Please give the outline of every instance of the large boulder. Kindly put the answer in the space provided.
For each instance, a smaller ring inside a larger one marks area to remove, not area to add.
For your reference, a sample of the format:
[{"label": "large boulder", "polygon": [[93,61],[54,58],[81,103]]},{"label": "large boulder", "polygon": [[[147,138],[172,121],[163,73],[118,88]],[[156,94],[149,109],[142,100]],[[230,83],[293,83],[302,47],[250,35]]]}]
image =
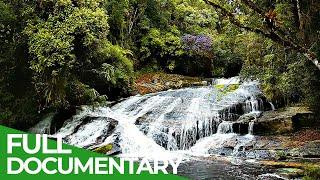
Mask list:
[{"label": "large boulder", "polygon": [[107,117],[97,117],[89,115],[86,115],[76,121],[70,121],[67,123],[71,123],[66,125],[67,127],[71,126],[73,127],[69,129],[63,128],[57,133],[64,134],[63,138],[64,142],[72,145],[81,147],[86,148],[88,148],[104,143],[106,139],[114,133],[116,128],[118,124],[118,121],[114,119]]},{"label": "large boulder", "polygon": [[283,110],[277,111],[272,111],[264,112],[262,116],[256,120],[254,124],[253,129],[254,134],[259,135],[281,134],[285,133],[289,133],[295,131],[304,127],[310,126],[313,122],[314,121],[314,117],[313,113],[306,108],[302,107],[290,107]]},{"label": "large boulder", "polygon": [[315,140],[317,141],[313,141],[307,142],[304,146],[297,148],[291,149],[290,152],[291,156],[295,156],[309,158],[320,158],[320,140]]}]

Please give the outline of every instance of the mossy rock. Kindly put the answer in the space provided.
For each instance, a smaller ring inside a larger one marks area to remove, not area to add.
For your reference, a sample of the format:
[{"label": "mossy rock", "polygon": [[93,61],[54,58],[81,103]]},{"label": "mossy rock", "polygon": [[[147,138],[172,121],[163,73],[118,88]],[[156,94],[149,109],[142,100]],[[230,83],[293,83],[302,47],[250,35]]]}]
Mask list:
[{"label": "mossy rock", "polygon": [[222,95],[223,96],[234,91],[238,89],[240,85],[238,84],[232,84],[227,86],[223,84],[216,84],[218,85],[214,85],[214,89],[215,87],[218,91],[222,92],[218,95],[217,99],[218,97],[218,101],[220,101],[222,99]]},{"label": "mossy rock", "polygon": [[282,176],[289,179],[292,179],[303,176],[304,171],[302,169],[296,168],[281,168],[276,171],[278,171],[277,173]]},{"label": "mossy rock", "polygon": [[315,180],[320,179],[320,166],[318,165],[309,165],[305,167],[305,170],[303,180]]},{"label": "mossy rock", "polygon": [[218,84],[213,86],[215,87],[215,88],[219,90],[224,94],[235,91],[236,90],[239,88],[239,84],[233,84],[226,86],[223,84]]},{"label": "mossy rock", "polygon": [[112,144],[109,144],[102,146],[93,150],[93,151],[97,153],[106,154],[112,150],[113,149],[113,145]]}]

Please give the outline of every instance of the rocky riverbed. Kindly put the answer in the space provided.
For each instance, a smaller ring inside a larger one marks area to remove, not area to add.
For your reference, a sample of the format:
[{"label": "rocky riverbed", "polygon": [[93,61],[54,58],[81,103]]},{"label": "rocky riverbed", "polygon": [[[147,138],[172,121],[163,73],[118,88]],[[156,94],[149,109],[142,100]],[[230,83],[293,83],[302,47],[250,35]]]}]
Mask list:
[{"label": "rocky riverbed", "polygon": [[[209,80],[171,76],[167,77],[156,74],[136,81],[137,91],[142,94],[152,92],[151,94],[133,96],[113,105],[97,107],[85,106],[74,116],[68,120],[59,128],[55,124],[55,115],[49,116],[29,131],[33,132],[46,133],[48,129],[59,129],[52,134],[52,138],[59,134],[63,136],[65,143],[109,155],[117,155],[125,157],[153,157],[172,158],[183,157],[184,161],[180,174],[191,178],[201,170],[204,179],[217,178],[246,179],[263,179],[300,178],[305,175],[312,177],[317,177],[314,173],[318,173],[320,145],[320,132],[317,128],[317,119],[313,113],[303,106],[291,107],[275,110],[272,104],[267,101],[259,87],[259,82],[253,81],[240,83],[238,78],[212,80],[211,85]],[[210,169],[216,172],[210,174]],[[222,167],[226,171],[219,171]],[[187,85],[189,88],[180,88]],[[232,171],[236,173],[225,174]],[[191,166],[196,163],[199,166]]]}]

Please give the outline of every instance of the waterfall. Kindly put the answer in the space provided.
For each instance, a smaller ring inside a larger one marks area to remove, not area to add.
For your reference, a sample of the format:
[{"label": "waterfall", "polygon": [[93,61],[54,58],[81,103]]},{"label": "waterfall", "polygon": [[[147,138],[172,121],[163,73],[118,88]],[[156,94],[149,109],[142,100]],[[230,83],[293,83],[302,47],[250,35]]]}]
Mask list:
[{"label": "waterfall", "polygon": [[245,149],[246,145],[253,141],[254,140],[254,136],[250,135],[245,135],[247,136],[238,136],[237,139],[237,143],[233,150],[232,155],[235,156],[239,156],[237,155],[241,152],[243,152],[247,149]]},{"label": "waterfall", "polygon": [[259,112],[262,108],[263,110],[263,101],[260,99],[258,99],[254,97],[250,97],[245,103],[246,103],[244,107],[244,111],[247,113],[254,112]]},{"label": "waterfall", "polygon": [[271,102],[267,102],[270,104],[272,111],[275,111],[276,109],[273,103]]},{"label": "waterfall", "polygon": [[223,122],[219,124],[217,132],[218,134],[222,134],[233,133],[233,123],[229,122]]},{"label": "waterfall", "polygon": [[252,122],[249,122],[248,130],[248,134],[251,135],[253,135],[253,131],[254,121],[250,121]]},{"label": "waterfall", "polygon": [[51,113],[49,114],[41,121],[33,127],[28,130],[29,132],[37,134],[51,134],[51,125],[53,120],[54,114],[55,113]]},{"label": "waterfall", "polygon": [[[186,88],[166,91],[144,95],[137,95],[129,98],[111,107],[98,107],[94,109],[84,105],[77,115],[66,121],[61,129],[52,136],[61,135],[65,143],[89,149],[111,143],[121,147],[121,156],[140,157],[146,156],[151,157],[153,156],[171,157],[173,153],[183,150],[190,152],[198,147],[203,147],[210,144],[219,147],[221,143],[233,137],[239,137],[234,133],[233,124],[241,115],[252,112],[263,111],[263,101],[259,98],[262,94],[259,88],[259,83],[255,81],[242,83],[235,91],[224,94],[212,86],[208,86],[192,88]],[[238,82],[238,78],[224,81],[229,84],[231,81]],[[252,127],[254,126],[250,124],[249,131],[252,135]]]}]

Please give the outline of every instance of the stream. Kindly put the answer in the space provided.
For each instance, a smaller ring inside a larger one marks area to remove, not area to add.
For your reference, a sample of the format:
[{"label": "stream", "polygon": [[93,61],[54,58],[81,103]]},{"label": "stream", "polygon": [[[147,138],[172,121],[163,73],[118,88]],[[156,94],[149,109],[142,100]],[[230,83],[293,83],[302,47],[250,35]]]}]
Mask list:
[{"label": "stream", "polygon": [[[65,143],[87,149],[94,149],[109,144],[113,145],[112,153],[120,157],[157,158],[169,159],[182,158],[183,162],[177,171],[181,175],[193,179],[277,179],[281,178],[272,174],[275,170],[262,167],[254,161],[260,157],[255,155],[250,157],[245,147],[255,140],[253,128],[254,120],[239,125],[238,120],[245,116],[257,116],[266,110],[266,104],[270,105],[262,100],[263,95],[259,87],[259,83],[255,81],[241,83],[238,89],[231,92],[224,92],[229,85],[239,83],[238,77],[224,80],[217,80],[215,84],[222,84],[226,87],[220,90],[213,86],[193,87],[166,91],[150,94],[133,96],[111,107],[95,107],[83,106],[77,114],[65,122],[62,128],[58,130],[52,136],[61,135]],[[44,133],[46,128],[50,128],[50,118],[46,117],[42,122],[29,130],[34,133]]]}]

